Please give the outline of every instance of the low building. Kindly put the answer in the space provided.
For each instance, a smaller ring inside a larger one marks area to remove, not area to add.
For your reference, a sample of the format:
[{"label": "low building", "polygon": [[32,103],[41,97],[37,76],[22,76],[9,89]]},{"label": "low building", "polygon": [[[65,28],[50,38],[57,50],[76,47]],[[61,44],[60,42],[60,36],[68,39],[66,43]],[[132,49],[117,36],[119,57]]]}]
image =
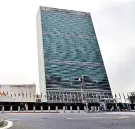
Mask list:
[{"label": "low building", "polygon": [[0,102],[36,102],[36,85],[34,84],[17,84],[13,85],[0,85]]}]

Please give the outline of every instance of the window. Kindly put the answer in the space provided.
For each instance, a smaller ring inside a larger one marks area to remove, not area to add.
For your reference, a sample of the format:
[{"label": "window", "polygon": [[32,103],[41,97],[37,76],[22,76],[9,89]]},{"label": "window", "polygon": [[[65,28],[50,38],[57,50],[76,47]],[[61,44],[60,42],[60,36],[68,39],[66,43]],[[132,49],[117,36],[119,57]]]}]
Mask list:
[{"label": "window", "polygon": [[18,96],[20,96],[20,93],[18,93]]},{"label": "window", "polygon": [[12,98],[12,93],[11,96]]}]

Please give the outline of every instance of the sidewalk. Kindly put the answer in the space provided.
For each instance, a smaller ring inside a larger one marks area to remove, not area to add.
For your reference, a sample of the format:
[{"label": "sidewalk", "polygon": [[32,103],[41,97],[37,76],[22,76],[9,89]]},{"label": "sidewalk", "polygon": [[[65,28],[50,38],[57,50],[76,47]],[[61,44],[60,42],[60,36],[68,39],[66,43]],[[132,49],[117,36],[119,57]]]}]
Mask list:
[{"label": "sidewalk", "polygon": [[71,110],[65,110],[66,111],[64,112],[64,110],[59,110],[57,111],[59,112],[56,112],[56,110],[50,110],[50,112],[47,110],[42,110],[44,111],[36,110],[35,112],[32,110],[28,110],[30,111],[25,112],[27,111],[19,111],[21,112],[17,111],[11,111],[13,112],[9,111],[0,112],[3,113],[102,113],[109,112],[107,113],[120,112],[135,112],[135,110],[129,111],[93,111],[85,112],[84,110],[80,110],[79,112],[76,110],[72,110],[73,111],[71,112]]}]

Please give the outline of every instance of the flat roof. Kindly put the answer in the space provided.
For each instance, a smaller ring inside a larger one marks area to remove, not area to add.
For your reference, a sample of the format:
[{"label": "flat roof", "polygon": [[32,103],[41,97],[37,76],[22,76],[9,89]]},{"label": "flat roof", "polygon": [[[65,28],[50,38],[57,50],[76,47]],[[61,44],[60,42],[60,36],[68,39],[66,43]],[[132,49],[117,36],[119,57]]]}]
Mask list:
[{"label": "flat roof", "polygon": [[54,11],[58,11],[70,13],[74,14],[83,15],[90,15],[90,13],[88,12],[78,11],[65,9],[54,8],[50,7],[40,6],[40,10]]}]

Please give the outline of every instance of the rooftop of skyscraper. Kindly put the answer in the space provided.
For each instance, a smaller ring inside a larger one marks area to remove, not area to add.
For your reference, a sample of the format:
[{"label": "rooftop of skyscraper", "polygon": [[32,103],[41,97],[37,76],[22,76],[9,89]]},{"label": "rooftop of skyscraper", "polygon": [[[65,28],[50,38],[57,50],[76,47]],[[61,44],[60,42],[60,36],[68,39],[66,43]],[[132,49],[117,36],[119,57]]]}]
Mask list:
[{"label": "rooftop of skyscraper", "polygon": [[42,10],[46,10],[50,11],[48,10],[54,11],[58,11],[70,13],[81,15],[90,15],[90,13],[88,12],[77,11],[64,9],[55,8],[49,7],[40,6],[40,9]]}]

